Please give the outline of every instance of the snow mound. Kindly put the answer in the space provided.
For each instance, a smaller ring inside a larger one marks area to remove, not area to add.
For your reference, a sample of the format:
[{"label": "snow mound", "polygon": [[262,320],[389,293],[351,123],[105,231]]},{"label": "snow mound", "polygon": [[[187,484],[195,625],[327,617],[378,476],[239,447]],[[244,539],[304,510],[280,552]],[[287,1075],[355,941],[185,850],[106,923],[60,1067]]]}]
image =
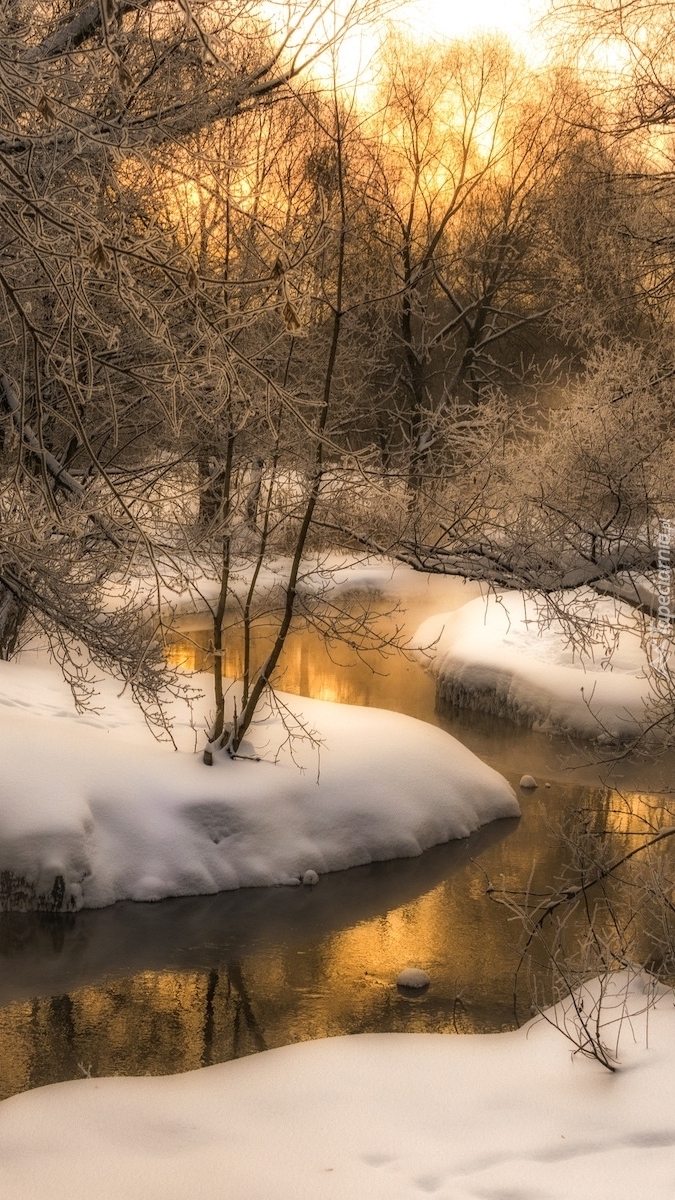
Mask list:
[{"label": "snow mound", "polygon": [[[535,730],[576,735],[602,742],[624,740],[637,734],[645,714],[650,689],[644,673],[648,663],[637,632],[628,628],[632,610],[611,600],[585,598],[577,594],[569,595],[581,620],[594,622],[598,633],[591,653],[580,658],[557,619],[544,626],[539,620],[545,598],[526,597],[520,592],[509,592],[469,601],[458,610],[433,616],[419,627],[413,640],[419,656],[437,678],[438,694],[448,703],[505,717]],[[607,652],[607,639],[617,638],[610,657]]]},{"label": "snow mound", "polygon": [[102,717],[80,718],[63,703],[58,679],[49,695],[43,689],[46,672],[0,662],[0,898],[4,907],[72,909],[103,906],[121,899],[158,900],[165,897],[209,893],[246,886],[309,883],[323,873],[373,861],[416,855],[435,844],[466,836],[490,820],[518,815],[518,805],[509,783],[448,734],[425,723],[395,713],[287,696],[283,700],[304,726],[319,731],[323,742],[319,755],[304,743],[294,748],[299,768],[286,751],[272,761],[287,737],[279,717],[269,713],[252,728],[250,757],[234,760],[218,756],[213,767],[204,767],[200,756],[153,743],[145,730],[145,745],[139,741],[143,720],[126,705],[117,723],[113,710],[109,732]]},{"label": "snow mound", "polygon": [[427,973],[420,969],[416,968],[407,968],[399,973],[396,981],[398,986],[408,988],[420,989],[428,986],[430,982],[430,978]]},{"label": "snow mound", "polygon": [[609,1014],[613,1043],[619,1035],[621,1066],[612,1076],[601,1065],[570,1052],[570,1044],[554,1027],[541,1020],[517,1032],[488,1035],[397,1034],[359,1035],[302,1043],[172,1077],[83,1079],[26,1092],[0,1103],[0,1186],[5,1197],[59,1200],[182,1200],[191,1195],[203,1200],[289,1200],[343,1200],[348,1197],[388,1200],[507,1198],[553,1200],[666,1200],[675,1191],[675,1016],[673,991],[664,989],[646,1018],[647,981],[637,980]]}]

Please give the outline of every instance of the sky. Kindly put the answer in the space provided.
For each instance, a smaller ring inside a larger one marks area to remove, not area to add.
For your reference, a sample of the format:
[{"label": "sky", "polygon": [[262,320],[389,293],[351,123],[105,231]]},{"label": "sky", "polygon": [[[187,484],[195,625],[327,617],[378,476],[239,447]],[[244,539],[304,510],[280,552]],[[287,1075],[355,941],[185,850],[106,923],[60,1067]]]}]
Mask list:
[{"label": "sky", "polygon": [[530,0],[412,0],[402,8],[397,21],[407,24],[415,34],[422,37],[428,34],[455,37],[463,37],[480,29],[495,30],[508,34],[515,41],[526,42],[532,19]]},{"label": "sky", "polygon": [[[540,63],[546,55],[543,38],[536,33],[536,22],[550,6],[550,0],[385,0],[384,7],[389,9],[387,23],[421,41],[470,37],[482,31],[495,31],[508,37],[533,65]],[[305,51],[331,33],[333,18],[315,23],[317,9],[324,8],[323,0],[259,0],[261,13],[282,33],[290,11],[295,21],[299,16],[298,37],[291,38],[290,47],[296,48],[306,37]],[[343,86],[350,86],[357,78],[359,89],[369,90],[368,65],[376,54],[383,26],[376,21],[356,28],[342,40],[338,61],[338,76]],[[312,72],[329,80],[332,76],[331,55],[322,56]],[[353,0],[333,0],[328,10],[344,17],[352,6]],[[303,20],[302,13],[307,14],[307,23]]]},{"label": "sky", "polygon": [[[547,0],[403,0],[390,18],[391,24],[411,34],[415,39],[456,38],[470,37],[482,31],[496,31],[505,35],[520,49],[533,64],[541,62],[546,53],[543,40],[537,36],[534,27],[537,18],[548,6]],[[368,63],[375,52],[379,40],[373,28],[348,36],[342,46],[339,56],[339,75],[343,84],[349,86],[355,77],[359,77],[359,89],[364,97],[369,89]]]}]

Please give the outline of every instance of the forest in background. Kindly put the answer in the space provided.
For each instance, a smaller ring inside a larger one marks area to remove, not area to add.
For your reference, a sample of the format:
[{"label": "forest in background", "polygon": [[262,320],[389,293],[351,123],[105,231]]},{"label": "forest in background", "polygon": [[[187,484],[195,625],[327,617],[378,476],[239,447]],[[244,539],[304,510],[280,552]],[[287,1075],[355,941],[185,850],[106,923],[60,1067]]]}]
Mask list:
[{"label": "forest in background", "polygon": [[[246,630],[262,610],[274,627],[273,647],[262,666],[245,665],[239,718],[228,725],[220,671],[210,741],[236,752],[261,698],[269,693],[289,627],[304,619],[353,644],[375,644],[379,635],[366,614],[356,621],[325,594],[310,603],[301,586],[306,563],[328,550],[384,554],[417,567],[543,594],[582,648],[588,632],[568,596],[582,585],[628,603],[648,623],[659,617],[659,538],[675,514],[673,291],[675,244],[672,225],[675,5],[592,0],[556,4],[548,19],[549,64],[534,68],[502,38],[418,44],[385,25],[392,6],[359,0],[339,11],[325,0],[276,9],[241,0],[204,4],[105,0],[91,4],[3,4],[0,25],[0,657],[10,658],[38,632],[47,638],[82,704],[92,688],[90,668],[111,672],[131,688],[152,723],[162,730],[161,695],[184,686],[165,661],[166,597],[204,570],[221,581],[213,611],[213,654],[222,662],[223,620],[243,570],[249,586],[239,614]],[[381,46],[366,83],[345,82],[338,70],[340,39],[366,21],[381,31]],[[664,652],[654,672],[654,722],[672,737],[675,688]],[[284,562],[275,593],[260,589],[264,566]],[[661,644],[671,645],[671,618],[660,616]]]}]

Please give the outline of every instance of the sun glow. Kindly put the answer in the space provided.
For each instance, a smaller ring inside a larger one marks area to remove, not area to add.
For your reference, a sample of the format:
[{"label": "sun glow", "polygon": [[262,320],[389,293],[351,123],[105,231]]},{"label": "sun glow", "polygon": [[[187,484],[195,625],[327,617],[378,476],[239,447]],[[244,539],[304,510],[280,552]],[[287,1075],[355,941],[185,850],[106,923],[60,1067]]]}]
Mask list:
[{"label": "sun glow", "polygon": [[[357,92],[361,104],[376,83],[377,63],[380,47],[388,31],[398,32],[419,43],[465,39],[484,33],[500,34],[507,38],[532,62],[542,61],[545,53],[542,40],[536,36],[536,22],[548,6],[545,0],[475,0],[470,6],[455,0],[402,0],[401,4],[389,5],[383,14],[353,25],[340,35],[337,52],[320,55],[311,68],[314,77],[330,86],[336,77],[340,88]],[[297,0],[294,13],[293,5],[279,5],[278,0],[262,0],[261,14],[279,29],[282,20],[291,24],[293,32],[287,44],[287,52],[300,51],[300,57],[308,57],[314,49],[345,21],[349,24],[348,14],[353,0],[335,0],[321,20],[316,21],[317,6]]]},{"label": "sun glow", "polygon": [[339,53],[339,78],[346,83],[359,79],[359,87],[368,86],[373,82],[372,64],[376,58],[385,27],[399,32],[419,43],[471,38],[482,34],[500,34],[506,38],[532,62],[542,61],[545,53],[542,40],[537,38],[534,31],[537,19],[547,5],[541,0],[475,0],[470,6],[455,0],[408,0],[391,13],[387,22],[371,28],[356,30],[343,41]]},{"label": "sun glow", "polygon": [[454,0],[412,0],[400,8],[395,20],[406,26],[419,40],[427,40],[434,37],[459,38],[470,36],[480,31],[491,32],[501,32],[525,48],[530,41],[533,26],[543,7],[542,0],[537,3],[532,0],[476,0],[470,5]]}]

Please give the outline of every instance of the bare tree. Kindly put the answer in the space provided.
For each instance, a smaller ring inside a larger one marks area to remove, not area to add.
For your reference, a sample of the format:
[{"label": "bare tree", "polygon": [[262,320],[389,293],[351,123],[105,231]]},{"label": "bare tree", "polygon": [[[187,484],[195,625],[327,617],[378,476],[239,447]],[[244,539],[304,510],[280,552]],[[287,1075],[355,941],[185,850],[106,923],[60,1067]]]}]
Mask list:
[{"label": "bare tree", "polygon": [[671,983],[675,969],[675,942],[672,859],[673,813],[669,797],[633,797],[606,788],[584,805],[572,807],[561,826],[551,831],[565,865],[555,881],[535,880],[535,867],[523,889],[487,886],[491,900],[505,907],[521,932],[514,983],[514,1011],[517,1016],[524,1002],[560,1031],[581,1055],[594,1058],[611,1072],[619,1063],[617,1048],[622,1025],[628,1019],[627,996],[635,976],[643,976],[642,994],[645,1011],[657,1000],[659,981]]},{"label": "bare tree", "polygon": [[559,159],[571,135],[557,111],[555,89],[532,78],[522,87],[523,67],[504,43],[486,40],[430,50],[395,41],[387,50],[387,74],[382,86],[380,114],[369,125],[371,155],[378,166],[367,187],[373,211],[372,239],[389,267],[389,278],[379,284],[390,300],[384,310],[389,327],[389,359],[397,374],[390,388],[390,442],[407,445],[410,485],[417,491],[430,464],[436,422],[459,397],[478,400],[488,384],[523,374],[523,335],[542,324],[553,301],[545,263],[546,208]]},{"label": "bare tree", "polygon": [[[162,175],[162,162],[195,163],[193,142],[220,121],[226,130],[270,102],[358,17],[369,14],[371,3],[351,4],[342,20],[328,21],[334,6],[315,0],[274,27],[261,21],[254,4],[234,1],[218,8],[145,3],[91,4],[67,10],[14,5],[0,15],[2,126],[0,130],[0,273],[3,383],[0,404],[0,655],[16,649],[24,620],[30,616],[72,659],[68,646],[84,643],[93,661],[115,669],[145,694],[167,678],[157,643],[158,619],[140,618],[132,602],[105,616],[106,580],[140,562],[154,574],[159,600],[161,574],[179,569],[169,547],[156,541],[162,515],[150,510],[162,480],[193,452],[178,435],[187,411],[201,412],[208,397],[212,421],[228,402],[228,388],[242,358],[233,341],[233,326],[242,326],[222,277],[180,231],[180,214],[170,200],[158,220],[158,204],[148,204],[148,182]],[[163,192],[168,198],[174,182],[164,171]],[[254,363],[251,376],[259,380],[265,369]]]},{"label": "bare tree", "polygon": [[[285,362],[279,363],[274,385],[265,387],[265,437],[258,417],[252,417],[262,466],[251,475],[246,449],[250,434],[239,441],[244,456],[233,474],[231,454],[224,473],[230,497],[221,512],[223,547],[219,600],[214,612],[214,654],[216,662],[216,716],[204,758],[209,763],[217,746],[236,755],[262,700],[274,696],[275,676],[292,623],[299,617],[309,619],[311,606],[301,588],[305,556],[316,547],[316,519],[335,499],[329,495],[343,468],[341,453],[346,400],[353,387],[348,374],[357,361],[353,348],[345,343],[345,333],[363,301],[363,280],[356,283],[349,260],[352,229],[359,224],[352,207],[363,203],[350,189],[347,174],[351,151],[359,135],[359,118],[353,97],[345,101],[335,83],[328,99],[318,102],[305,97],[306,115],[302,178],[292,171],[276,181],[277,213],[288,214],[274,236],[284,240],[276,268],[278,315],[288,348]],[[251,529],[251,506],[259,514],[254,526],[252,571],[243,607],[244,661],[240,712],[235,709],[228,724],[225,718],[223,626],[231,591],[232,537],[236,537],[240,554]],[[290,553],[276,609],[268,601],[264,610],[273,628],[269,651],[255,670],[250,655],[250,626],[254,609],[261,609],[255,593],[263,564],[280,547]],[[355,619],[324,600],[321,621],[329,636],[343,635],[363,645],[374,637],[367,615]],[[314,212],[314,225],[307,217],[296,226],[297,213]],[[273,228],[267,208],[268,231]],[[277,207],[284,196],[286,208]]]}]

